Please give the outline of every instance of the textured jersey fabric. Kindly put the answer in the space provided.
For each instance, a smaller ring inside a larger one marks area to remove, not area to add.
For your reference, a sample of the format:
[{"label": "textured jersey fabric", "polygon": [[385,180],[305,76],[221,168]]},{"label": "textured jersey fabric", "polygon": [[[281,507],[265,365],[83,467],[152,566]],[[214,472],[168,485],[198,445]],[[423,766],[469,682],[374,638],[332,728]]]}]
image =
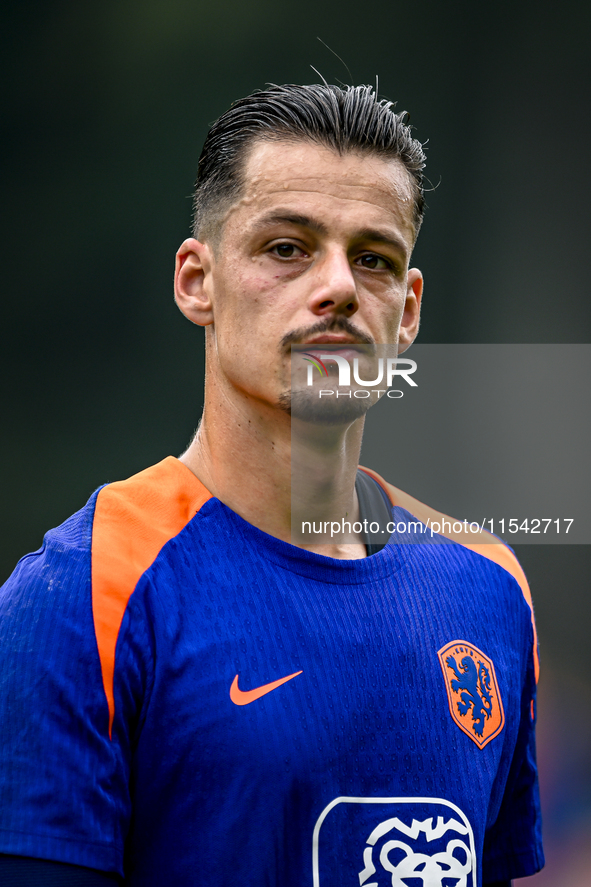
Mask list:
[{"label": "textured jersey fabric", "polygon": [[209,494],[185,465],[171,457],[133,478],[101,488],[67,523],[47,534],[41,550],[22,559],[0,594],[2,744],[0,748],[0,851],[123,873],[129,885],[312,887],[384,887],[403,877],[424,884],[476,885],[532,874],[543,865],[534,742],[536,643],[528,592],[516,561],[504,545],[461,545],[443,536],[424,534],[420,503],[394,494],[395,535],[384,549],[362,560],[342,561],[304,551],[259,531]]}]

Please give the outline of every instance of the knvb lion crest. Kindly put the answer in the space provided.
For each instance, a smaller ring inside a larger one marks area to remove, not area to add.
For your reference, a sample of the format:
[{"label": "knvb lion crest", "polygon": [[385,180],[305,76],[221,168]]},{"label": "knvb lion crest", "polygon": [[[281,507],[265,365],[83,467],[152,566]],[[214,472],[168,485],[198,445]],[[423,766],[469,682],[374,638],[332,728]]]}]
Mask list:
[{"label": "knvb lion crest", "polygon": [[339,796],[329,803],[318,817],[313,834],[313,887],[411,887],[477,887],[478,862],[472,825],[462,810],[447,799],[428,797],[369,797]]},{"label": "knvb lion crest", "polygon": [[[396,816],[379,824],[369,836],[363,854],[364,868],[358,875],[360,887],[379,887],[386,882],[380,873],[387,873],[392,887],[406,887],[408,877],[412,883],[426,887],[436,887],[453,882],[458,887],[467,887],[469,878],[472,885],[475,865],[474,856],[467,841],[470,828],[451,816],[446,822],[440,815],[434,828],[432,817],[421,822],[413,819],[410,826]],[[389,840],[380,843],[380,839],[387,835]],[[416,841],[424,834],[422,845]]]},{"label": "knvb lion crest", "polygon": [[445,681],[451,715],[458,726],[481,748],[501,732],[504,725],[504,713],[493,663],[483,652],[473,645],[463,640],[456,640],[439,650],[438,654]]}]

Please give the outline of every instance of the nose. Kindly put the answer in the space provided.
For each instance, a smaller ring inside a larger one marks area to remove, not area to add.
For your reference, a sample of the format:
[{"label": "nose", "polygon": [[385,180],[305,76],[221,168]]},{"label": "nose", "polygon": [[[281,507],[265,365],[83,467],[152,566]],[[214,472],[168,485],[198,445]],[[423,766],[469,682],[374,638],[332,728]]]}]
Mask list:
[{"label": "nose", "polygon": [[312,271],[314,283],[309,305],[311,311],[318,316],[322,316],[332,313],[344,315],[350,317],[356,313],[359,307],[357,288],[349,258],[344,250],[335,247],[327,252],[323,258]]}]

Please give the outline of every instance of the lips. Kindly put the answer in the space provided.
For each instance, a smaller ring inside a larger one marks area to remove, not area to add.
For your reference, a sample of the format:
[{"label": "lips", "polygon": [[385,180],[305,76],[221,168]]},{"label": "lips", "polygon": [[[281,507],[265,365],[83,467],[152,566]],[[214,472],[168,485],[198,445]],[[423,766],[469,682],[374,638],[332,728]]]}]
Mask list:
[{"label": "lips", "polygon": [[328,333],[314,338],[312,341],[304,344],[312,346],[320,344],[332,345],[351,344],[356,344],[355,339],[347,335],[331,334]]}]

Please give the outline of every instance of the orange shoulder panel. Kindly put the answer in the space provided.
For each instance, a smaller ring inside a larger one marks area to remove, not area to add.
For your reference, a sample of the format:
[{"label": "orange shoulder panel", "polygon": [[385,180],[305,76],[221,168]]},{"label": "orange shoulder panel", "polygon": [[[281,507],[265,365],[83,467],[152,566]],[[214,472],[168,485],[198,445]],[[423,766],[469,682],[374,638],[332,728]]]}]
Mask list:
[{"label": "orange shoulder panel", "polygon": [[[439,528],[434,531],[495,562],[513,576],[520,586],[524,597],[530,608],[534,635],[534,661],[536,682],[539,674],[539,663],[537,637],[531,592],[524,573],[516,557],[502,541],[487,531],[481,529],[476,533],[463,529],[464,523],[441,513],[419,501],[388,483],[375,472],[359,465],[359,468],[374,479],[383,488],[393,505],[403,508],[427,526]],[[454,531],[453,525],[460,526],[460,532]]]},{"label": "orange shoulder panel", "polygon": [[193,473],[182,463],[173,457],[168,457],[156,465],[124,481],[108,485],[99,492],[96,503],[92,539],[92,599],[93,615],[104,687],[109,709],[109,736],[111,736],[114,713],[114,670],[117,639],[127,604],[140,578],[153,562],[164,545],[185,527],[211,495]]}]

